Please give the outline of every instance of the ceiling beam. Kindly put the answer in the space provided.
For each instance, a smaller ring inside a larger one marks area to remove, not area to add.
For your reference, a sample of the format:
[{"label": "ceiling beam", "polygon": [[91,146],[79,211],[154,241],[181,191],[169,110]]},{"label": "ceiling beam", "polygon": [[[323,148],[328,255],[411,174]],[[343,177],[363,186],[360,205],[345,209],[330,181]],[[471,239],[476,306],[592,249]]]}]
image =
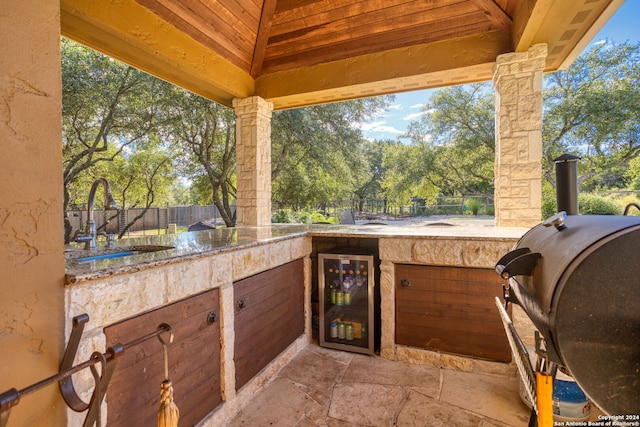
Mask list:
[{"label": "ceiling beam", "polygon": [[489,19],[497,25],[504,31],[510,32],[513,24],[512,18],[508,15],[492,0],[471,0]]},{"label": "ceiling beam", "polygon": [[255,80],[261,73],[266,53],[266,49],[276,7],[277,0],[264,0],[260,22],[257,34],[250,74]]},{"label": "ceiling beam", "polygon": [[517,52],[523,52],[528,50],[534,43],[535,37],[552,7],[555,0],[523,0],[519,3],[514,16],[514,27],[513,34],[514,50]]},{"label": "ceiling beam", "polygon": [[[498,55],[512,51],[510,34],[497,30],[490,33],[395,49],[317,65],[262,75],[256,79],[256,94],[273,103],[276,110],[367,97],[490,80],[492,76],[495,60]],[[465,52],[465,55],[452,55],[451,52]]]}]

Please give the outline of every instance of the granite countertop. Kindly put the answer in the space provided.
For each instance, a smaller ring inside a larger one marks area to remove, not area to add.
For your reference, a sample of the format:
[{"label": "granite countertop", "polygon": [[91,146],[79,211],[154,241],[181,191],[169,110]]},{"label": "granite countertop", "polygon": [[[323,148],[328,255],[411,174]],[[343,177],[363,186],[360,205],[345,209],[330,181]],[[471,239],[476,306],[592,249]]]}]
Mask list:
[{"label": "granite countertop", "polygon": [[[494,240],[510,240],[519,238],[528,230],[524,228],[512,228],[457,226],[403,226],[381,225],[337,225],[327,224],[315,225],[273,224],[269,226],[224,228],[204,231],[143,236],[117,241],[114,250],[85,251],[82,244],[73,244],[65,246],[66,269],[66,283],[71,284],[117,274],[129,273],[171,263],[208,256],[215,254],[253,247],[293,238],[308,236],[388,238],[427,238],[444,239],[459,238],[475,240],[489,239]],[[111,252],[136,251],[142,249],[151,249],[155,251],[141,252],[129,256],[80,262],[74,258]]]}]

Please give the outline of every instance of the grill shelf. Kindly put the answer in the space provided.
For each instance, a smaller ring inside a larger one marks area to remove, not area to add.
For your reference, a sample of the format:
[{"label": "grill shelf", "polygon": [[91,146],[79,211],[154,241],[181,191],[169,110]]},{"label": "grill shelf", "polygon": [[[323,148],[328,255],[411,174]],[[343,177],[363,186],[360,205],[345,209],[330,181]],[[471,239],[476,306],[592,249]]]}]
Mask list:
[{"label": "grill shelf", "polygon": [[536,377],[530,360],[528,352],[524,344],[520,338],[509,316],[498,297],[495,297],[495,303],[498,308],[503,325],[506,333],[513,357],[518,369],[518,372],[525,386],[526,391],[534,410],[537,412]]}]

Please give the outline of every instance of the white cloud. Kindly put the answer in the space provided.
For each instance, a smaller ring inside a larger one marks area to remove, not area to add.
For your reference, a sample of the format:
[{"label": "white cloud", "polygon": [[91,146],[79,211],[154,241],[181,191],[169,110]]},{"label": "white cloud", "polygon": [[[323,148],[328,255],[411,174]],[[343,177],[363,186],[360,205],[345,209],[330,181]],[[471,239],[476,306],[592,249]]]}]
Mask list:
[{"label": "white cloud", "polygon": [[388,107],[387,106],[387,110],[402,110],[404,108],[402,104],[394,104]]},{"label": "white cloud", "polygon": [[386,125],[386,121],[376,121],[374,122],[366,123],[362,123],[360,124],[360,128],[361,130],[366,132],[376,128],[380,126]]},{"label": "white cloud", "polygon": [[403,134],[405,131],[394,128],[396,127],[390,126],[382,126],[377,128],[373,130],[380,133],[384,133]]},{"label": "white cloud", "polygon": [[409,105],[409,109],[420,109],[425,105],[422,103],[417,103],[419,104],[414,104],[410,106]]},{"label": "white cloud", "polygon": [[364,132],[369,133],[384,133],[401,134],[405,132],[404,130],[400,130],[391,125],[388,125],[386,121],[377,121],[373,122],[367,123],[360,125],[360,129]]},{"label": "white cloud", "polygon": [[415,119],[417,119],[423,116],[423,113],[421,112],[417,113],[412,113],[407,115],[403,117],[403,120],[407,121],[411,121]]}]

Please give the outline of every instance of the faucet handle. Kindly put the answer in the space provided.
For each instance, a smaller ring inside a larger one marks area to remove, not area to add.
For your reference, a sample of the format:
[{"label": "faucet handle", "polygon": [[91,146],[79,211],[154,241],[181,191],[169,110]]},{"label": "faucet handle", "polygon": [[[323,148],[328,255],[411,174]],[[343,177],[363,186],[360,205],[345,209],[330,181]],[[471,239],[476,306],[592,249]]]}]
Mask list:
[{"label": "faucet handle", "polygon": [[115,234],[109,233],[106,235],[107,248],[109,248],[110,249],[115,247]]}]

